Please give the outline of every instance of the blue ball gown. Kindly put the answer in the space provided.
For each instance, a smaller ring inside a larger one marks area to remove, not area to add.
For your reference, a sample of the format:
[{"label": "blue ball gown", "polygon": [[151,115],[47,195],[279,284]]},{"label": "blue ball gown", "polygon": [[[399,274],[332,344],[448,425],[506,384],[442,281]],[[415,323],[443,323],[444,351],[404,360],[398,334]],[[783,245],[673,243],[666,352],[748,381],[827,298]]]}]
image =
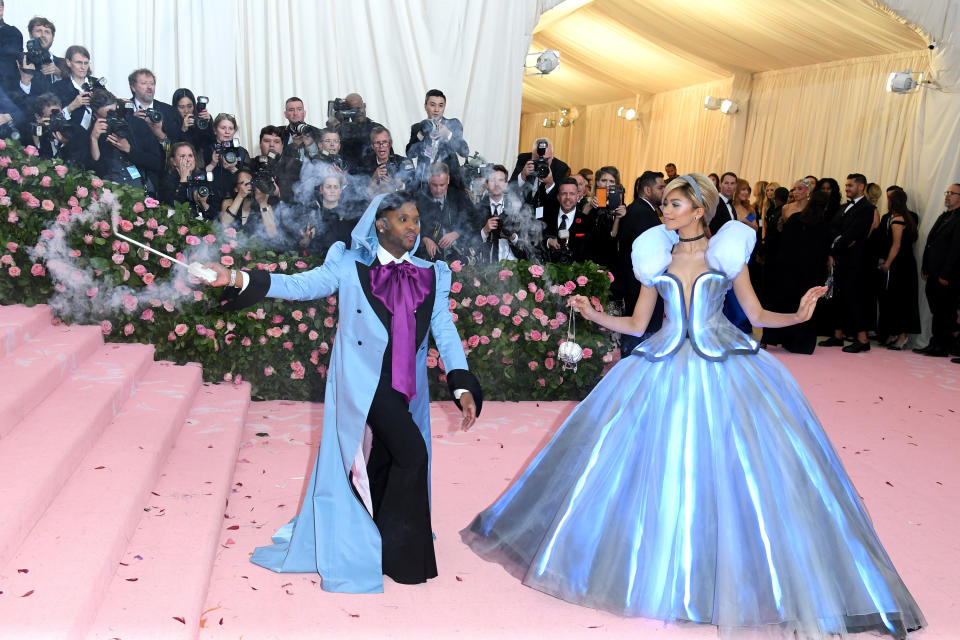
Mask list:
[{"label": "blue ball gown", "polygon": [[872,629],[900,636],[927,623],[894,568],[846,471],[808,402],[787,369],[722,316],[724,295],[750,255],[756,236],[745,224],[729,221],[711,240],[705,257],[709,268],[693,282],[688,310],[679,279],[667,272],[678,235],[661,225],[642,234],[632,247],[635,273],[643,284],[656,287],[665,301],[667,318],[661,330],[612,368],[505,493],[460,533],[464,541],[483,558],[501,564],[524,584],[570,602],[628,616],[713,624],[731,633],[759,627],[792,636],[815,637]]}]

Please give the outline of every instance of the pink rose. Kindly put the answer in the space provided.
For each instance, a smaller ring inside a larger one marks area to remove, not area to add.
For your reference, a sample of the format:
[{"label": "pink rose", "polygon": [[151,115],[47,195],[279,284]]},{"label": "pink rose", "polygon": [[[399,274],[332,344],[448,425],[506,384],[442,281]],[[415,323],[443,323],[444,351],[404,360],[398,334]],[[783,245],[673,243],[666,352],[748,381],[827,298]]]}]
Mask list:
[{"label": "pink rose", "polygon": [[14,224],[18,222],[19,219],[16,211],[11,211],[9,212],[8,213],[8,223]]},{"label": "pink rose", "polygon": [[333,317],[329,317],[325,318],[323,323],[325,327],[330,328],[334,327],[334,321]]},{"label": "pink rose", "polygon": [[530,361],[528,364],[529,370],[533,371],[537,369],[539,365],[536,361]]},{"label": "pink rose", "polygon": [[[83,186],[78,186],[76,193],[79,198],[84,198],[88,196],[89,192],[87,188]],[[98,186],[95,183],[94,186]],[[100,186],[102,186],[102,182],[101,184]]]},{"label": "pink rose", "polygon": [[123,331],[125,336],[128,336],[134,333],[135,329],[134,325],[131,323],[127,323],[124,327]]},{"label": "pink rose", "polygon": [[463,266],[462,262],[460,260],[456,260],[449,265],[452,272],[459,272],[462,270]]},{"label": "pink rose", "polygon": [[124,294],[123,299],[123,304],[126,309],[131,312],[135,310],[138,306],[138,302],[136,298],[129,294]]},{"label": "pink rose", "polygon": [[499,339],[501,337],[502,333],[501,329],[499,328],[494,328],[491,332],[491,337],[495,339]]},{"label": "pink rose", "polygon": [[86,295],[91,298],[95,298],[97,296],[98,292],[98,287],[93,287],[86,290]]},{"label": "pink rose", "polygon": [[245,337],[241,339],[241,345],[245,347],[249,347],[252,343],[251,339],[249,337]]},{"label": "pink rose", "polygon": [[310,330],[308,334],[308,339],[311,341],[315,341],[319,338],[319,334],[314,330]]},{"label": "pink rose", "polygon": [[535,341],[539,341],[541,339],[542,335],[540,331],[536,330],[532,330],[530,336],[531,340]]},{"label": "pink rose", "polygon": [[43,266],[39,264],[34,264],[31,269],[31,275],[35,277],[41,277],[46,274],[45,270]]},{"label": "pink rose", "polygon": [[471,348],[476,348],[479,344],[480,340],[478,336],[477,335],[473,335],[468,338],[467,342]]},{"label": "pink rose", "polygon": [[186,243],[192,246],[196,246],[201,244],[201,239],[196,236],[192,235],[188,235],[186,238]]},{"label": "pink rose", "polygon": [[7,248],[11,253],[16,252],[19,246],[18,244],[11,241],[6,244]]},{"label": "pink rose", "polygon": [[22,183],[22,179],[20,174],[18,170],[14,168],[8,168],[6,173],[8,178],[13,181],[18,183]]},{"label": "pink rose", "polygon": [[438,363],[438,359],[434,356],[428,356],[426,362],[428,368],[436,368]]},{"label": "pink rose", "polygon": [[230,267],[234,265],[234,258],[231,256],[225,256],[220,257],[220,262],[225,266]]},{"label": "pink rose", "polygon": [[282,347],[287,350],[292,350],[293,348],[293,343],[289,341],[285,341],[287,342],[282,343]]},{"label": "pink rose", "polygon": [[607,275],[611,284],[614,280],[614,275],[611,273],[613,272],[607,272]]},{"label": "pink rose", "polygon": [[206,234],[203,238],[204,242],[208,244],[212,244],[216,242],[216,237],[212,234]]},{"label": "pink rose", "polygon": [[511,319],[512,322],[514,326],[519,326],[522,322],[522,318],[518,315],[514,315]]},{"label": "pink rose", "polygon": [[112,331],[112,323],[108,320],[104,320],[100,323],[102,334],[105,335],[109,335]]},{"label": "pink rose", "polygon": [[142,278],[142,282],[143,281],[145,285],[150,285],[154,283],[155,277],[154,275],[150,273],[146,273]]},{"label": "pink rose", "polygon": [[537,382],[541,387],[545,387],[545,379],[543,378],[539,378],[538,377]]},{"label": "pink rose", "polygon": [[148,308],[143,311],[140,317],[143,320],[153,322],[154,318],[154,311]]},{"label": "pink rose", "polygon": [[527,296],[527,292],[523,290],[519,290],[516,295],[516,298],[521,301],[525,300]]},{"label": "pink rose", "polygon": [[553,369],[555,365],[555,361],[553,358],[547,357],[544,361],[544,366],[547,370],[551,370]]},{"label": "pink rose", "polygon": [[8,273],[10,277],[18,277],[21,273],[21,269],[18,267],[14,265],[15,266],[10,266],[8,269]]},{"label": "pink rose", "polygon": [[55,165],[54,169],[59,178],[64,178],[68,171],[68,167],[65,165]]},{"label": "pink rose", "polygon": [[122,218],[119,222],[119,226],[123,232],[129,232],[133,230],[134,226],[131,221]]},{"label": "pink rose", "polygon": [[450,288],[450,292],[455,294],[460,292],[462,288],[462,284],[459,282],[452,282]]},{"label": "pink rose", "polygon": [[542,302],[545,298],[545,294],[543,290],[542,289],[538,289],[535,294],[534,296],[534,300],[538,303]]},{"label": "pink rose", "polygon": [[486,296],[482,295],[479,295],[475,297],[475,302],[476,306],[480,307],[485,305],[487,300]]},{"label": "pink rose", "polygon": [[529,292],[533,293],[533,292],[537,291],[538,287],[535,283],[531,282],[532,283],[528,283],[528,288]]},{"label": "pink rose", "polygon": [[[180,226],[178,229],[178,235],[182,235],[181,236],[185,235],[189,233],[189,231],[188,227],[184,226]],[[199,242],[195,243],[199,245]]]},{"label": "pink rose", "polygon": [[582,350],[582,354],[584,358],[590,358],[593,354],[593,350],[589,348],[585,348]]},{"label": "pink rose", "polygon": [[141,276],[147,272],[147,271],[146,267],[141,264],[138,264],[134,266],[133,271],[139,276]]},{"label": "pink rose", "polygon": [[537,307],[533,309],[532,315],[537,319],[541,318],[544,314],[543,310],[538,307]]},{"label": "pink rose", "polygon": [[298,260],[293,264],[298,268],[303,269],[307,267],[307,263],[303,262],[302,260]]},{"label": "pink rose", "polygon": [[144,201],[147,208],[155,208],[159,205],[159,201],[155,199],[150,197],[146,197]]},{"label": "pink rose", "polygon": [[[100,179],[95,177],[91,181],[91,186],[98,189],[102,187],[104,182]],[[86,193],[86,191],[84,188],[84,192]],[[80,197],[84,197],[82,194]],[[78,192],[79,194],[79,190],[78,188]]]},{"label": "pink rose", "polygon": [[41,179],[40,183],[42,187],[49,187],[51,184],[52,180],[50,176],[45,176]]},{"label": "pink rose", "polygon": [[303,316],[303,312],[300,310],[295,310],[291,313],[291,317],[295,320],[298,321],[302,320]]},{"label": "pink rose", "polygon": [[226,229],[225,232],[228,237],[235,238],[237,233],[236,229],[235,229],[231,227],[231,228]]},{"label": "pink rose", "polygon": [[308,330],[308,326],[307,325],[303,323],[299,323],[297,329],[299,333],[303,333],[307,331]]},{"label": "pink rose", "polygon": [[472,315],[473,320],[478,324],[482,324],[483,320],[483,315],[482,313],[478,311],[474,311]]},{"label": "pink rose", "polygon": [[499,310],[500,314],[505,317],[509,316],[511,313],[511,308],[507,305],[500,305]]},{"label": "pink rose", "polygon": [[498,276],[501,281],[505,281],[510,276],[514,275],[512,271],[510,270],[505,270],[507,269],[499,271]]},{"label": "pink rose", "polygon": [[487,335],[484,335],[480,336],[480,343],[484,345],[486,345],[490,343],[490,339]]},{"label": "pink rose", "polygon": [[264,368],[264,375],[269,377],[269,376],[273,375],[274,371],[274,370],[272,366],[268,366]]},{"label": "pink rose", "polygon": [[535,277],[539,277],[543,275],[544,271],[543,266],[535,264],[529,267],[528,270],[531,275]]},{"label": "pink rose", "polygon": [[35,146],[31,145],[29,145],[24,148],[24,152],[28,155],[36,156],[40,156],[38,150]]},{"label": "pink rose", "polygon": [[587,277],[583,275],[581,275],[576,278],[577,285],[583,286],[587,285],[589,281]]},{"label": "pink rose", "polygon": [[502,297],[503,304],[504,303],[510,305],[515,297],[512,294],[508,293],[504,293]]},{"label": "pink rose", "polygon": [[138,202],[134,204],[132,208],[133,212],[138,214],[144,211],[145,208],[142,202]]}]

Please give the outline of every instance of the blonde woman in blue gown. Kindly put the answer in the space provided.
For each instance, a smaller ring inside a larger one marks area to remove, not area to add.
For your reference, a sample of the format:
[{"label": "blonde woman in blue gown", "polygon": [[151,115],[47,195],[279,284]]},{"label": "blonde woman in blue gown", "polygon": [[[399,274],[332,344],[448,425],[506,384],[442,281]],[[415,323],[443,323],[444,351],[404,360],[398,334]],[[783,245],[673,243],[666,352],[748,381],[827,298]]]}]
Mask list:
[{"label": "blonde woman in blue gown", "polygon": [[762,309],[745,269],[757,235],[747,225],[731,220],[709,239],[704,234],[719,197],[711,180],[697,173],[674,178],[664,191],[664,224],[646,231],[632,245],[634,273],[644,287],[632,317],[613,317],[595,310],[585,297],[573,297],[569,303],[586,318],[613,331],[642,335],[659,293],[667,305],[663,328],[613,367],[503,495],[462,531],[462,538],[480,557],[499,563],[526,585],[571,602],[628,616],[712,624],[737,637],[749,630],[765,636],[816,638],[872,630],[898,637],[925,625],[924,617],[893,566],[843,465],[795,380],[783,366],[722,316],[723,296],[731,286],[754,327],[781,327],[809,320],[825,287],[813,287],[801,298],[796,314],[775,313]]}]

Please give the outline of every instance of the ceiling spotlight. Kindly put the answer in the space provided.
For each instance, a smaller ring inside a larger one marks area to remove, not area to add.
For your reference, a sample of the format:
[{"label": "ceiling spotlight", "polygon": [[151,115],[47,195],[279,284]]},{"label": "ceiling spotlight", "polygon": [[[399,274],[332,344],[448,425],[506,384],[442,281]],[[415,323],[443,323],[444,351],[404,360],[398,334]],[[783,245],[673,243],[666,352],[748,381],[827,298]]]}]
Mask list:
[{"label": "ceiling spotlight", "polygon": [[901,72],[895,72],[891,73],[887,80],[886,91],[899,94],[911,93],[919,90],[922,83],[923,74],[908,70]]},{"label": "ceiling spotlight", "polygon": [[729,99],[724,99],[721,104],[720,109],[722,113],[730,115],[736,113],[739,107],[738,103]]},{"label": "ceiling spotlight", "polygon": [[720,109],[721,105],[721,99],[716,97],[710,96],[709,95],[705,98],[704,105],[705,110],[715,110]]},{"label": "ceiling spotlight", "polygon": [[556,122],[556,121],[548,117],[543,119],[542,126],[545,128],[555,128],[557,123]]},{"label": "ceiling spotlight", "polygon": [[625,110],[624,117],[626,120],[631,121],[635,119],[637,115],[636,110],[632,108]]},{"label": "ceiling spotlight", "polygon": [[538,71],[525,74],[527,76],[540,76],[549,74],[559,66],[559,60],[560,54],[557,50],[548,49],[541,52],[531,52],[527,54],[527,57],[538,55],[534,65],[529,65],[525,64],[524,69],[530,69],[534,68]]},{"label": "ceiling spotlight", "polygon": [[624,117],[624,112],[626,108],[627,107],[622,106],[620,108],[619,106],[617,113],[617,117]]}]

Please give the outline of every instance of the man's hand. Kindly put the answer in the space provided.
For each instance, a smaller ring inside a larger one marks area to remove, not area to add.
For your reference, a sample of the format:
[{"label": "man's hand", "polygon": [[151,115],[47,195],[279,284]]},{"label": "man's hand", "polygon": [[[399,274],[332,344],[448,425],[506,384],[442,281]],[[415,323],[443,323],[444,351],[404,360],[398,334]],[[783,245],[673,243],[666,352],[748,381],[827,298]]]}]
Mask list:
[{"label": "man's hand", "polygon": [[[217,274],[217,279],[208,285],[214,287],[223,287],[229,285],[230,275],[230,271],[223,265],[217,262],[207,262],[203,266],[216,272]],[[238,286],[243,281],[234,283]],[[240,280],[240,276],[238,271],[237,279]]]},{"label": "man's hand", "polygon": [[373,174],[372,178],[377,181],[382,181],[386,180],[389,176],[386,165],[379,165]]},{"label": "man's hand", "polygon": [[61,70],[51,61],[41,67],[41,72],[45,75],[53,75],[57,77],[61,77]]},{"label": "man's hand", "polygon": [[18,60],[18,66],[20,73],[21,83],[26,86],[30,86],[32,82],[33,74],[29,72],[37,70],[34,64],[28,63],[25,58]]},{"label": "man's hand", "polygon": [[943,286],[949,286],[949,281],[941,277],[938,277],[938,282]]},{"label": "man's hand", "polygon": [[13,119],[11,115],[7,113],[0,113],[0,126],[2,126],[10,122],[12,122]]},{"label": "man's hand", "polygon": [[434,257],[439,249],[436,243],[432,239],[425,237],[421,237],[421,241],[426,249],[428,254],[430,258]]},{"label": "man's hand", "polygon": [[299,242],[300,246],[305,248],[308,247],[311,242],[314,238],[316,233],[315,227],[308,224],[305,230],[301,232],[301,238]]},{"label": "man's hand", "polygon": [[452,231],[442,235],[438,243],[441,248],[446,249],[453,245],[455,241],[459,238],[459,233],[455,231]]},{"label": "man's hand", "polygon": [[560,250],[560,246],[558,240],[555,238],[548,238],[546,242],[547,247],[552,248],[556,250]]},{"label": "man's hand", "polygon": [[828,269],[832,270],[834,267],[834,259],[832,256],[828,256],[827,263]]},{"label": "man's hand", "polygon": [[476,420],[477,409],[475,401],[472,395],[469,391],[465,391],[461,396],[459,400],[463,417],[460,426],[461,430],[467,431],[472,427]]},{"label": "man's hand", "polygon": [[493,216],[488,219],[486,223],[482,229],[485,234],[489,235],[494,229],[498,228],[500,224],[500,220],[499,216]]},{"label": "man's hand", "polygon": [[522,180],[526,180],[531,173],[532,173],[534,169],[533,161],[532,159],[527,161],[521,171],[520,175]]},{"label": "man's hand", "polygon": [[550,188],[554,183],[554,178],[551,170],[541,181],[544,186]]},{"label": "man's hand", "polygon": [[448,139],[452,137],[452,132],[444,123],[439,126],[438,132],[440,136],[445,139]]}]

